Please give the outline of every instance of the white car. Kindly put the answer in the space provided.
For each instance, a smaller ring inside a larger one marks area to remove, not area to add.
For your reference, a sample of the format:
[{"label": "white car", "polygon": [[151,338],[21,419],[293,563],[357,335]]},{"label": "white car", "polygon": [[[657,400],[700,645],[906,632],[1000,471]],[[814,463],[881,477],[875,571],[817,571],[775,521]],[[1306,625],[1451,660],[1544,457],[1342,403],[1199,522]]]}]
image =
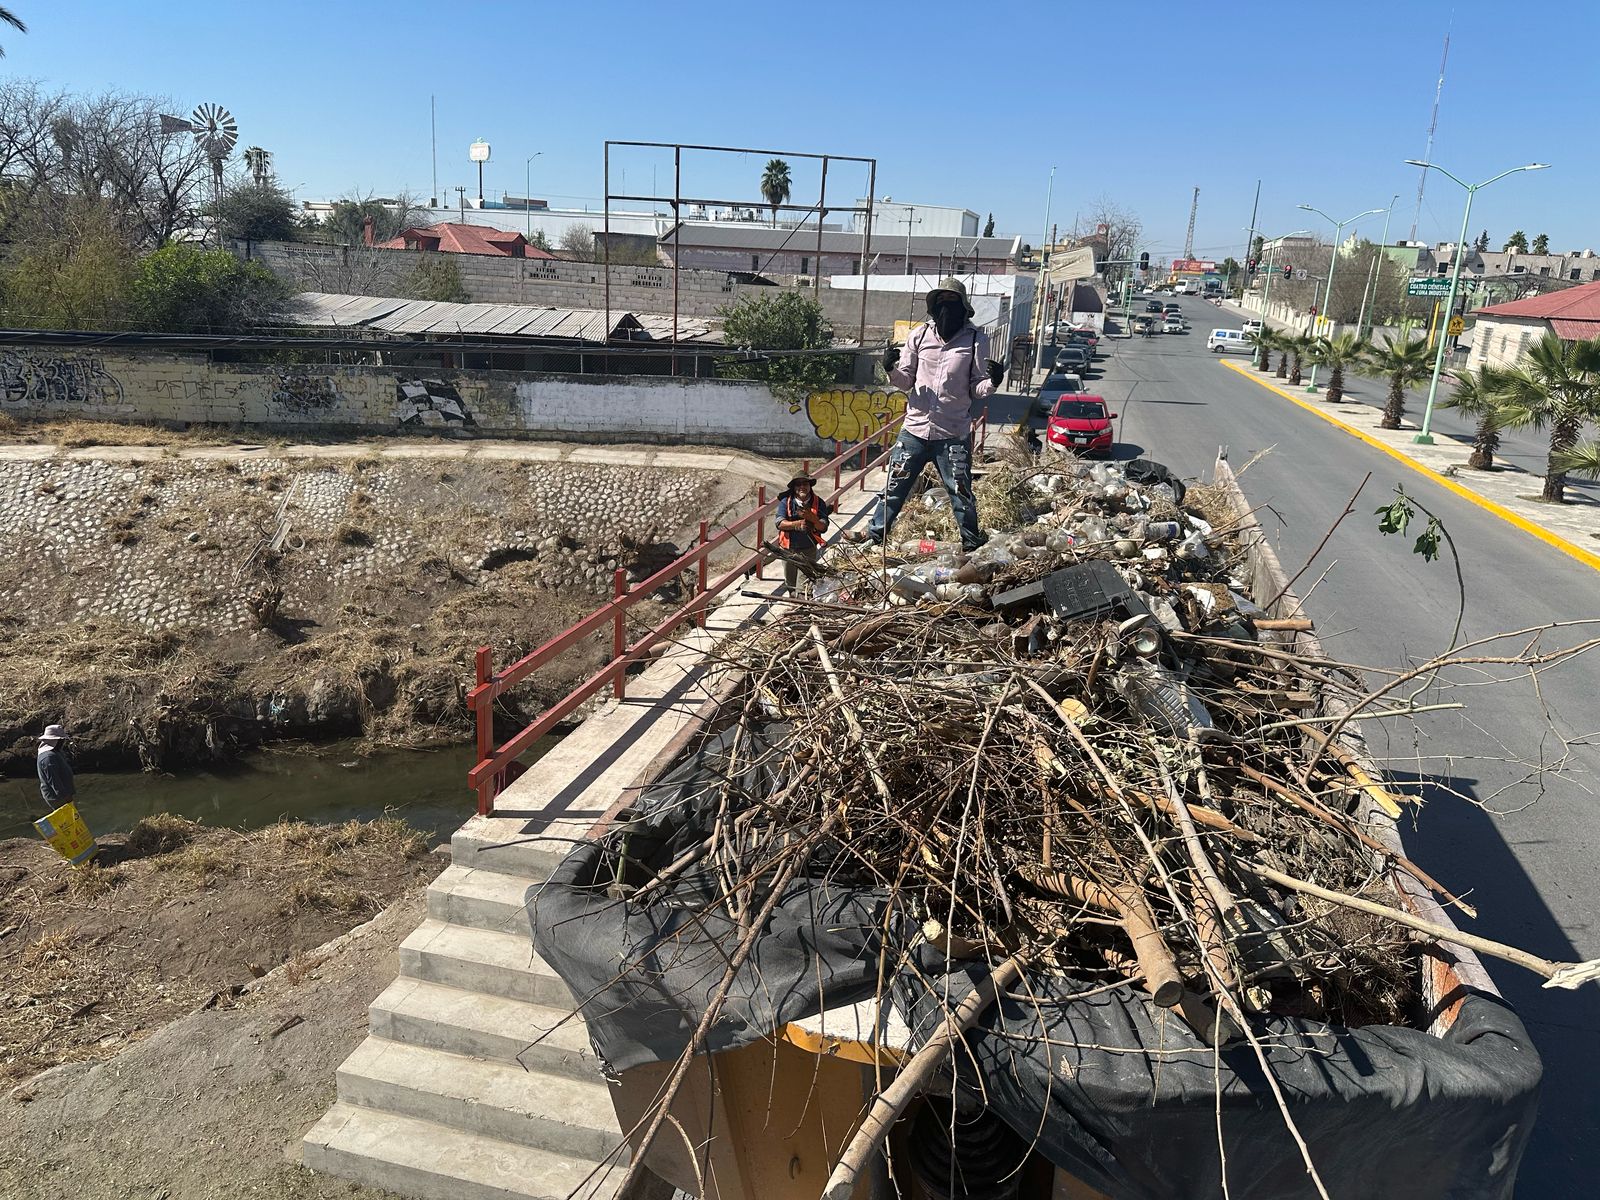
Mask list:
[{"label": "white car", "polygon": [[1207,349],[1214,353],[1221,353],[1235,351],[1248,354],[1254,352],[1254,347],[1242,331],[1227,329],[1213,329],[1207,338]]},{"label": "white car", "polygon": [[1164,333],[1184,333],[1188,331],[1188,326],[1182,316],[1174,313],[1167,315],[1163,325]]},{"label": "white car", "polygon": [[1259,332],[1263,327],[1263,321],[1260,319],[1247,319],[1243,325],[1243,332],[1247,334]]}]

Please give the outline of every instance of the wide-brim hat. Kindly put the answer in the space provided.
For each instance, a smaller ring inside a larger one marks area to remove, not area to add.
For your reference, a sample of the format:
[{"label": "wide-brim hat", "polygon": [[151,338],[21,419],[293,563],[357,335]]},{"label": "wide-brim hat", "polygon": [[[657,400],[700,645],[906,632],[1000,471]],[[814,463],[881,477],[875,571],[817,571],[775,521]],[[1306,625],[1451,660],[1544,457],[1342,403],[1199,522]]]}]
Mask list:
[{"label": "wide-brim hat", "polygon": [[941,292],[947,292],[952,293],[959,297],[969,318],[975,314],[975,310],[969,298],[965,285],[958,279],[954,277],[945,277],[939,285],[926,293],[925,300],[928,311],[932,312],[937,294]]},{"label": "wide-brim hat", "polygon": [[52,743],[67,740],[67,732],[63,726],[59,724],[48,725],[38,739],[42,743]]},{"label": "wide-brim hat", "polygon": [[816,477],[803,472],[796,475],[790,479],[787,486],[792,489],[796,484],[803,483],[814,485],[817,481]]}]

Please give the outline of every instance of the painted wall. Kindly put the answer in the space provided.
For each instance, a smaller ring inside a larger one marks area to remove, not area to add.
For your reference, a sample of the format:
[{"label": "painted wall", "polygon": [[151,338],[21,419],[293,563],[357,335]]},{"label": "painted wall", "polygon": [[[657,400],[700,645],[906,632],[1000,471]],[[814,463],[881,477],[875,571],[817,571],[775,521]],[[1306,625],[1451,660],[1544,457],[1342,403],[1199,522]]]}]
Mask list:
[{"label": "painted wall", "polygon": [[110,420],[336,428],[362,431],[433,430],[488,436],[612,442],[652,442],[724,445],[770,454],[810,456],[820,451],[819,439],[852,438],[866,413],[891,410],[893,402],[874,392],[820,393],[853,397],[847,402],[784,403],[763,384],[740,381],[633,376],[588,376],[387,367],[212,363],[199,354],[118,353],[88,354],[45,348],[0,349],[0,414],[41,418],[92,417]]}]

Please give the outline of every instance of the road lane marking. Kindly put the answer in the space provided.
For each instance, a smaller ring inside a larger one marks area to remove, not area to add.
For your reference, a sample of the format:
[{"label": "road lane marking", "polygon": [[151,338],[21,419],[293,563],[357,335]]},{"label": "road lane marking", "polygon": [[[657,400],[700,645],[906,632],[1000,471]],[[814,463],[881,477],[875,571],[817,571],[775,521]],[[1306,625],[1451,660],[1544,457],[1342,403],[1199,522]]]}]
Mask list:
[{"label": "road lane marking", "polygon": [[1328,412],[1251,373],[1250,368],[1230,360],[1222,359],[1219,364],[1278,395],[1425,476],[1456,495],[1527,533],[1592,569],[1600,571],[1600,557],[1544,529],[1509,509],[1461,485],[1365,432],[1339,419]]}]

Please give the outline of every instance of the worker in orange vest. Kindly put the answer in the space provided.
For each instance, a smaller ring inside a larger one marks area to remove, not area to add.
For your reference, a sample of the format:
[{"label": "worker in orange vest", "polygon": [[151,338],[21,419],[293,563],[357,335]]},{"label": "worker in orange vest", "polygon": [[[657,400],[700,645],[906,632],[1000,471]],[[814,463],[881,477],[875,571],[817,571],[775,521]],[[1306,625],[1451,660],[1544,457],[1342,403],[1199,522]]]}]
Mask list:
[{"label": "worker in orange vest", "polygon": [[785,582],[791,592],[796,588],[801,567],[799,559],[815,564],[832,512],[831,506],[814,492],[815,478],[803,472],[790,480],[787,489],[779,498],[777,509],[778,547],[784,551]]}]

